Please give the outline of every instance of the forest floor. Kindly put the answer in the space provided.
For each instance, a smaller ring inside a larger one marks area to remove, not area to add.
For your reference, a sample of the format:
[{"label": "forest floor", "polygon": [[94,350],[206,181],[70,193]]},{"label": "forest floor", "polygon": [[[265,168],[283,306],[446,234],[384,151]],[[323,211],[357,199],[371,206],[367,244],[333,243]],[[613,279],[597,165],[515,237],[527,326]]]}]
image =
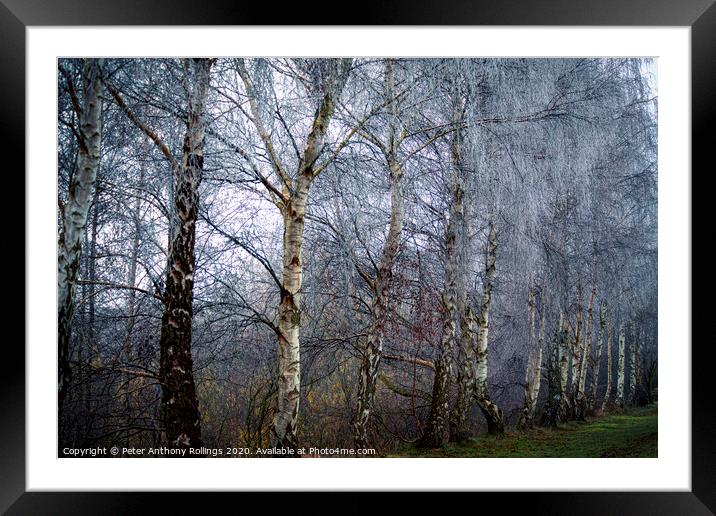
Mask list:
[{"label": "forest floor", "polygon": [[419,449],[414,446],[406,446],[389,455],[391,457],[496,457],[538,458],[559,457],[565,458],[616,457],[658,457],[658,445],[657,405],[650,406],[610,414],[600,418],[589,419],[584,422],[570,422],[555,428],[542,428],[521,432],[508,432],[502,437],[484,435],[460,444],[451,443],[440,449]]}]

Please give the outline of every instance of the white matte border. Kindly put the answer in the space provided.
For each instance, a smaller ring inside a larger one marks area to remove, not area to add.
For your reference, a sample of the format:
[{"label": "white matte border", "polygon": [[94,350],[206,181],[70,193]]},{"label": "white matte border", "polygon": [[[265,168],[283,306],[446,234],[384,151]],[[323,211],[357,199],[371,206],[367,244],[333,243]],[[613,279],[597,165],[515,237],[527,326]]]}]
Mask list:
[{"label": "white matte border", "polygon": [[[690,28],[529,27],[352,28],[260,28],[256,27],[166,28],[139,27],[75,28],[27,27],[27,57],[26,204],[28,273],[26,279],[27,490],[216,490],[399,489],[524,490],[691,490],[691,456],[690,187],[691,100],[690,91]],[[314,459],[301,461],[286,459],[57,459],[56,376],[56,109],[57,57],[70,56],[288,56],[658,56],[659,134],[659,353],[660,370],[659,401],[659,459]]]}]

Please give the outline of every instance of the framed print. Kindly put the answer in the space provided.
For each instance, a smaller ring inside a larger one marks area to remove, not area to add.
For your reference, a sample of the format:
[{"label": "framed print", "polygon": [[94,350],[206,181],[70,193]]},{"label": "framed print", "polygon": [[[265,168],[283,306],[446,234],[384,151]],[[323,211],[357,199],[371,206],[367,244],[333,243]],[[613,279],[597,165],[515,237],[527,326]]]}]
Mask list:
[{"label": "framed print", "polygon": [[[65,0],[52,5],[2,0],[4,139],[25,172],[25,353],[8,345],[1,506],[11,514],[98,511],[106,504],[141,511],[153,491],[516,491],[533,510],[555,513],[601,512],[710,514],[714,509],[713,405],[708,398],[709,340],[694,338],[692,322],[708,320],[707,303],[692,302],[692,224],[708,218],[692,216],[692,169],[706,161],[706,129],[711,123],[716,8],[709,2],[524,2],[362,7],[347,24],[319,23],[303,14],[229,3],[136,5]],[[190,501],[165,495],[164,509],[191,512]]]}]

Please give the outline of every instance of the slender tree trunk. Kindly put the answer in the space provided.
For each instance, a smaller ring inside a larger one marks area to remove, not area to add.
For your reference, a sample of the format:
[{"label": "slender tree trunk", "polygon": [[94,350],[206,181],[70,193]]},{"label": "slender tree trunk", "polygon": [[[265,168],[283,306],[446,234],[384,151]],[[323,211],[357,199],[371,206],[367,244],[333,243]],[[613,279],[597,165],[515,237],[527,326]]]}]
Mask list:
[{"label": "slender tree trunk", "polygon": [[[95,283],[97,279],[96,263],[99,213],[101,208],[100,199],[98,195],[94,200],[92,209],[89,251],[87,258],[88,264],[88,282],[86,294],[87,295],[88,311],[86,324],[87,328],[87,355],[84,361],[80,361],[81,366],[87,364],[91,367],[101,367],[102,363],[100,351],[96,337],[96,288]],[[84,378],[85,385],[83,394],[89,421],[86,427],[88,436],[94,424],[95,414],[92,409],[93,397],[93,379],[89,368]]]},{"label": "slender tree trunk", "polygon": [[199,195],[198,190],[202,178],[203,160],[203,145],[206,125],[205,114],[212,61],[208,59],[191,59],[186,62],[187,82],[189,89],[188,116],[181,163],[174,169],[174,208],[179,223],[171,234],[164,299],[165,305],[160,338],[160,378],[162,385],[161,407],[167,441],[170,446],[184,448],[201,446],[201,423],[193,373],[193,361],[191,347],[195,256],[194,247]]},{"label": "slender tree trunk", "polygon": [[461,331],[458,349],[457,394],[455,404],[451,413],[450,428],[450,441],[455,442],[466,441],[470,436],[467,426],[469,413],[473,398],[474,375],[475,369],[474,343],[477,333],[475,314],[464,296],[460,309],[460,325]]},{"label": "slender tree trunk", "polygon": [[629,349],[630,347],[630,366],[629,391],[628,400],[631,405],[636,405],[637,399],[637,370],[638,372],[637,359],[638,335],[637,336],[636,322],[632,316],[630,342]]},{"label": "slender tree trunk", "polygon": [[87,285],[88,307],[88,319],[87,323],[88,327],[87,335],[88,345],[88,358],[91,365],[101,367],[101,358],[95,335],[96,290],[95,283],[97,279],[96,270],[97,239],[98,225],[98,216],[100,209],[100,203],[97,197],[93,204],[93,210],[91,226],[91,237],[89,249],[88,270],[88,277],[89,285]]},{"label": "slender tree trunk", "polygon": [[373,405],[378,370],[382,352],[389,299],[389,289],[395,261],[399,248],[403,222],[402,170],[396,162],[390,175],[391,189],[391,215],[389,232],[383,250],[374,285],[374,294],[371,310],[372,319],[360,371],[360,381],[358,389],[358,404],[354,424],[354,439],[356,447],[367,447],[368,443],[367,432],[367,425]]},{"label": "slender tree trunk", "polygon": [[617,385],[616,402],[620,407],[624,407],[624,394],[625,372],[625,340],[624,323],[620,321],[618,339],[618,350],[617,373]]},{"label": "slender tree trunk", "polygon": [[532,377],[530,403],[527,417],[528,425],[533,426],[537,403],[539,397],[542,372],[542,357],[544,346],[544,341],[545,337],[544,333],[545,321],[545,313],[543,310],[538,341],[538,351],[535,363],[535,369]]},{"label": "slender tree trunk", "polygon": [[559,326],[560,330],[559,343],[559,383],[560,389],[558,417],[558,421],[562,421],[566,418],[568,411],[568,387],[569,357],[570,353],[569,346],[569,330],[567,320],[562,311],[560,311]]},{"label": "slender tree trunk", "polygon": [[[128,267],[127,285],[135,288],[139,259],[141,224],[141,209],[142,207],[140,198],[138,194],[135,199],[132,218],[134,235],[133,235]],[[124,347],[124,357],[127,361],[131,360],[131,339],[135,323],[136,301],[136,291],[130,288],[127,292],[127,302],[126,306],[127,316],[126,335]],[[140,168],[140,174],[139,183],[143,184],[145,176],[145,162],[143,158]]]},{"label": "slender tree trunk", "polygon": [[611,398],[613,370],[612,363],[612,325],[611,320],[607,320],[607,329],[606,352],[607,359],[606,382],[606,387],[604,396],[601,407],[602,413],[607,408]]},{"label": "slender tree trunk", "polygon": [[353,434],[355,447],[366,448],[369,444],[367,432],[368,424],[373,405],[379,366],[381,358],[388,312],[389,292],[394,266],[399,250],[403,225],[404,205],[402,184],[403,170],[397,156],[397,114],[394,99],[394,62],[389,58],[386,62],[385,79],[385,98],[387,107],[392,116],[390,125],[389,140],[385,150],[389,179],[391,199],[391,213],[388,234],[384,243],[374,283],[372,284],[373,296],[371,308],[371,324],[369,329],[360,369],[358,391],[358,403],[353,423]]},{"label": "slender tree trunk", "polygon": [[569,382],[569,409],[570,417],[579,419],[579,398],[580,394],[579,389],[579,366],[581,362],[581,349],[583,340],[582,335],[583,312],[582,299],[582,288],[580,284],[577,288],[577,307],[575,333],[575,337],[571,344],[570,363],[571,372]]},{"label": "slender tree trunk", "polygon": [[94,305],[95,287],[94,283],[96,279],[95,274],[96,269],[95,265],[96,245],[98,222],[98,196],[96,196],[91,209],[92,213],[89,231],[85,231],[83,246],[88,249],[88,253],[82,257],[85,264],[83,276],[89,280],[81,286],[81,299],[86,300],[88,307],[87,311],[82,311],[80,324],[83,329],[83,337],[77,351],[77,362],[80,369],[81,399],[84,405],[84,426],[80,442],[90,436],[94,414],[91,409],[92,397],[92,377],[89,371],[92,365],[98,365],[95,361],[95,314]]},{"label": "slender tree trunk", "polygon": [[563,359],[563,315],[561,310],[558,325],[556,326],[550,349],[550,354],[548,362],[547,378],[548,382],[548,395],[543,415],[543,422],[546,426],[555,427],[563,420],[563,400],[565,392],[562,370]]},{"label": "slender tree trunk", "polygon": [[587,364],[591,361],[592,328],[593,320],[593,304],[595,293],[595,289],[592,289],[589,300],[588,305],[586,328],[585,337],[583,341],[579,371],[579,385],[578,390],[583,396],[586,391]]},{"label": "slender tree trunk", "polygon": [[279,362],[278,405],[272,428],[271,442],[273,446],[295,449],[297,445],[296,429],[300,399],[300,335],[301,321],[302,249],[304,226],[304,220],[310,184],[308,180],[299,178],[296,190],[284,212],[283,265],[281,300],[279,307]]},{"label": "slender tree trunk", "polygon": [[[525,379],[525,399],[517,426],[519,428],[531,428],[534,424],[535,413],[537,408],[537,401],[539,398],[539,392],[542,379],[542,355],[544,348],[544,331],[546,311],[543,303],[542,306],[542,316],[540,321],[539,334],[537,338],[537,349],[535,355],[531,359],[527,369],[528,373]],[[533,340],[534,330],[533,331],[534,311],[534,291],[532,294],[532,314],[529,318],[530,322],[530,340]]]},{"label": "slender tree trunk", "polygon": [[579,353],[580,359],[578,370],[578,380],[574,405],[575,417],[579,420],[585,420],[587,409],[586,386],[587,364],[591,359],[592,328],[593,318],[593,302],[595,294],[595,289],[592,289],[589,297],[586,326]]},{"label": "slender tree trunk", "polygon": [[[134,233],[131,246],[128,268],[127,283],[128,287],[135,287],[138,266],[141,223],[141,201],[138,194],[134,203],[132,220]],[[122,349],[122,360],[129,365],[132,361],[132,336],[135,324],[136,300],[136,291],[131,288],[127,291],[126,313],[127,311],[126,334]],[[129,371],[124,376],[123,385],[124,391],[124,402],[127,421],[126,425],[128,429],[125,434],[125,442],[128,446],[131,433],[129,429],[132,425],[133,413],[131,399],[131,384],[133,377]],[[140,185],[144,183],[145,169],[145,162],[143,158],[140,167]]]},{"label": "slender tree trunk", "polygon": [[540,338],[540,342],[536,350],[532,349],[534,345],[535,335],[535,289],[531,281],[530,283],[527,306],[528,312],[528,359],[525,376],[525,392],[523,405],[517,425],[517,429],[524,429],[532,426],[532,416],[536,399],[534,396],[535,384],[537,384],[537,395],[539,388],[539,379],[535,382],[535,378],[539,378],[540,372],[542,350],[541,345],[542,339]]},{"label": "slender tree trunk", "polygon": [[271,141],[260,121],[260,116],[256,107],[253,86],[244,67],[239,70],[248,91],[255,123],[266,146],[271,148],[269,154],[273,155],[274,166],[283,178],[283,203],[281,209],[284,224],[282,285],[279,307],[278,341],[279,353],[278,367],[277,406],[270,433],[270,444],[275,447],[294,449],[298,446],[297,427],[300,399],[300,348],[302,275],[303,265],[301,253],[304,229],[304,221],[310,187],[317,173],[314,167],[321,153],[325,136],[335,109],[336,103],[347,81],[352,59],[341,59],[337,73],[328,82],[324,96],[312,124],[298,168],[295,180],[291,181],[285,174],[279,161],[275,156]]},{"label": "slender tree trunk", "polygon": [[[449,439],[455,443],[469,439],[468,417],[474,396],[475,370],[475,340],[478,334],[476,319],[468,298],[467,285],[471,268],[469,251],[470,223],[469,203],[463,201],[455,215],[457,238],[455,246],[458,275],[457,282],[457,322],[456,337],[457,353],[456,382],[457,390],[455,403],[450,414]],[[465,179],[465,167],[463,163],[463,135],[461,131],[455,131],[451,146],[451,158],[453,170],[458,182],[453,188],[460,188],[459,195],[464,195],[461,186]],[[458,119],[462,116],[457,109],[455,118]],[[458,100],[456,106],[461,105]]]},{"label": "slender tree trunk", "polygon": [[597,343],[594,360],[591,367],[592,371],[591,388],[588,403],[589,410],[593,410],[596,407],[601,364],[601,360],[603,349],[603,342],[605,333],[606,315],[606,303],[602,302],[600,307],[599,322],[599,327],[597,339]]},{"label": "slender tree trunk", "polygon": [[101,69],[104,61],[100,59],[86,59],[83,70],[83,95],[79,118],[79,148],[76,171],[70,180],[68,200],[61,215],[63,224],[58,243],[58,366],[58,401],[60,406],[64,403],[71,380],[72,373],[69,363],[69,348],[71,333],[71,326],[74,309],[74,294],[81,254],[81,244],[89,210],[95,194],[97,173],[100,159],[101,127]]},{"label": "slender tree trunk", "polygon": [[446,249],[445,288],[442,298],[445,317],[440,345],[435,360],[435,370],[430,411],[425,430],[419,445],[425,447],[440,447],[447,443],[449,436],[449,402],[452,352],[455,348],[457,333],[458,297],[459,239],[459,233],[463,212],[463,191],[457,171],[454,171],[453,196],[450,208],[450,216],[446,233]]},{"label": "slender tree trunk", "polygon": [[643,325],[639,332],[639,337],[636,342],[635,351],[635,365],[636,367],[635,384],[637,388],[637,397],[636,402],[641,404],[647,401],[646,391],[646,386],[644,382],[643,360],[641,350],[645,338]]},{"label": "slender tree trunk", "polygon": [[643,376],[642,376],[645,386],[647,400],[646,400],[649,405],[655,401],[654,396],[654,386],[655,378],[657,371],[657,363],[656,359],[652,358],[649,362],[644,364],[646,368],[643,372]]},{"label": "slender tree trunk", "polygon": [[489,434],[502,434],[504,430],[504,424],[502,410],[490,399],[488,387],[488,350],[489,318],[494,281],[496,274],[497,233],[493,223],[490,223],[488,239],[487,256],[484,287],[479,322],[479,333],[476,351],[476,368],[474,394],[479,407],[480,407],[487,422]]}]

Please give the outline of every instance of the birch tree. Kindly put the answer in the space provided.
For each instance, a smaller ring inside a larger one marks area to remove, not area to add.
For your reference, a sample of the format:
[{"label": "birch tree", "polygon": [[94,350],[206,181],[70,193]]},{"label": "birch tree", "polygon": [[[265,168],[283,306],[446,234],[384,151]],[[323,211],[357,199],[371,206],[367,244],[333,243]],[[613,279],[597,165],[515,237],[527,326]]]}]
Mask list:
[{"label": "birch tree", "polygon": [[595,289],[593,288],[589,297],[587,312],[587,318],[584,338],[579,353],[578,377],[576,390],[575,407],[575,415],[577,419],[584,420],[587,409],[587,401],[585,388],[588,362],[591,352],[593,312],[593,305],[595,293]]},{"label": "birch tree", "polygon": [[186,130],[180,159],[176,158],[165,142],[130,108],[117,88],[108,83],[108,88],[117,104],[127,115],[129,119],[155,143],[171,166],[173,203],[169,224],[169,247],[164,291],[161,296],[164,304],[160,340],[160,362],[159,377],[162,385],[161,410],[164,427],[165,440],[171,447],[186,448],[201,446],[201,419],[193,374],[192,341],[193,295],[195,267],[195,246],[199,193],[203,169],[203,150],[207,121],[207,101],[209,93],[210,72],[214,59],[185,59],[183,63],[184,85],[186,96]]},{"label": "birch tree", "polygon": [[501,409],[491,400],[488,387],[488,340],[490,325],[490,314],[492,298],[492,293],[496,272],[497,249],[498,241],[497,230],[494,223],[490,221],[489,228],[486,258],[485,280],[480,308],[481,308],[478,321],[479,325],[479,330],[476,349],[476,367],[474,392],[476,400],[487,422],[489,434],[500,434],[504,432],[504,423]]},{"label": "birch tree", "polygon": [[419,445],[426,447],[441,447],[449,440],[450,383],[452,371],[452,352],[456,348],[458,303],[458,282],[460,230],[464,213],[463,200],[464,193],[459,178],[458,170],[453,170],[452,195],[448,225],[445,236],[446,263],[445,270],[444,291],[442,295],[442,304],[444,312],[444,319],[440,343],[435,360],[435,373],[432,392],[430,411],[423,436]]},{"label": "birch tree", "polygon": [[343,144],[330,156],[319,163],[331,120],[351,69],[352,59],[340,59],[306,64],[309,68],[306,80],[309,88],[318,94],[318,106],[300,151],[293,175],[278,152],[272,136],[266,126],[265,115],[260,107],[260,94],[245,60],[236,60],[236,70],[243,83],[249,107],[247,115],[257,132],[278,181],[278,186],[261,174],[262,181],[280,212],[284,228],[283,243],[283,267],[281,281],[281,292],[278,313],[278,346],[279,350],[278,377],[278,401],[271,432],[271,444],[278,447],[297,448],[297,426],[300,398],[300,354],[302,263],[302,252],[305,218],[310,188],[315,179],[324,171]]},{"label": "birch tree", "polygon": [[579,389],[579,366],[581,362],[581,351],[583,344],[582,328],[583,322],[582,287],[580,282],[577,287],[576,318],[576,322],[574,332],[574,338],[571,342],[570,349],[569,401],[570,416],[577,418],[579,417],[578,410],[579,398],[580,394]]},{"label": "birch tree", "polygon": [[74,311],[74,298],[81,253],[81,245],[89,211],[95,195],[97,171],[99,167],[102,132],[102,113],[101,84],[103,59],[86,59],[82,71],[82,99],[78,97],[67,72],[67,79],[73,107],[77,121],[77,127],[73,129],[78,144],[78,148],[75,172],[70,179],[68,199],[65,205],[60,205],[60,217],[62,221],[62,227],[58,242],[58,353],[59,361],[58,384],[58,402],[62,405],[71,382],[72,372],[69,362],[69,355],[72,319]]},{"label": "birch tree", "polygon": [[617,379],[616,402],[620,407],[624,407],[625,369],[625,334],[624,323],[620,321],[618,334],[617,367]]},{"label": "birch tree", "polygon": [[569,394],[568,378],[569,372],[569,357],[570,353],[569,346],[569,329],[566,317],[560,311],[559,326],[559,389],[559,405],[557,421],[561,421],[566,418],[569,408],[569,402],[568,398]]},{"label": "birch tree", "polygon": [[[605,335],[605,330],[607,315],[607,307],[606,302],[602,301],[599,312],[599,326],[595,354],[594,358],[590,360],[592,374],[591,383],[591,388],[588,400],[588,410],[594,410],[597,405],[597,398],[600,374],[604,341]],[[610,354],[611,349],[607,350]]]},{"label": "birch tree", "polygon": [[403,158],[399,154],[400,146],[407,133],[400,128],[395,82],[395,60],[388,58],[385,62],[383,97],[389,121],[387,138],[384,140],[367,130],[363,132],[371,142],[379,148],[385,160],[389,182],[390,194],[390,219],[388,231],[381,253],[374,279],[361,270],[361,276],[365,278],[372,292],[371,321],[361,362],[357,397],[358,401],[353,423],[354,442],[356,447],[363,448],[368,446],[367,426],[374,400],[378,373],[383,348],[389,305],[389,292],[394,266],[399,250],[404,217],[403,170]]},{"label": "birch tree", "polygon": [[607,326],[606,349],[607,364],[606,365],[606,385],[604,397],[601,406],[601,411],[604,411],[607,407],[610,401],[612,393],[612,379],[613,375],[612,366],[612,325],[608,319]]},{"label": "birch tree", "polygon": [[542,314],[537,341],[536,350],[531,350],[534,346],[535,336],[536,286],[531,283],[528,295],[528,347],[531,351],[528,357],[528,363],[525,374],[525,390],[523,406],[518,420],[517,427],[521,429],[528,428],[533,426],[537,400],[539,396],[541,377],[542,356],[544,343],[545,309],[541,310]]},{"label": "birch tree", "polygon": [[631,405],[635,405],[637,400],[637,379],[639,378],[638,371],[637,351],[638,345],[638,336],[636,327],[635,316],[632,314],[629,351],[630,354],[629,359],[630,364],[628,400]]}]

